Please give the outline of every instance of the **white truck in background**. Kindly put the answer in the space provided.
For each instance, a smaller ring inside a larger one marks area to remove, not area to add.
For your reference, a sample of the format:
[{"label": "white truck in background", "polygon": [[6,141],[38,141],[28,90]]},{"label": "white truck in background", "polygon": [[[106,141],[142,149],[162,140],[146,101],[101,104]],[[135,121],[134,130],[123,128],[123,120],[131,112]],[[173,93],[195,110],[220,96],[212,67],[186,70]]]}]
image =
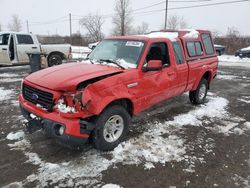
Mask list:
[{"label": "white truck in background", "polygon": [[38,40],[36,36],[30,33],[10,32],[0,32],[0,65],[18,65],[25,64],[29,63],[29,58],[27,54],[28,53],[35,53],[39,52],[44,53],[46,54],[47,64],[48,67],[60,64],[62,64],[63,60],[69,60],[72,58],[71,51],[71,45],[69,44],[57,44],[41,45]]}]

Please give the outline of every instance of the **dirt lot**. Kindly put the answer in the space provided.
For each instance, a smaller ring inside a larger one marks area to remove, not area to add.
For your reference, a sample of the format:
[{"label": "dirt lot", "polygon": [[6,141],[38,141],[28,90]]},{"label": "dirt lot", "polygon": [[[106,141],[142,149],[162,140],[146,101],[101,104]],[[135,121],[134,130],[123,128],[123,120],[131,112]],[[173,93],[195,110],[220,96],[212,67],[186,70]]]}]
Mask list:
[{"label": "dirt lot", "polygon": [[217,79],[213,82],[205,105],[197,106],[192,106],[189,102],[187,93],[159,105],[135,118],[130,128],[130,132],[126,141],[118,146],[114,151],[105,153],[97,151],[88,145],[83,151],[73,151],[58,145],[53,139],[46,137],[41,131],[30,135],[24,131],[24,120],[19,111],[17,96],[20,90],[21,78],[29,72],[29,66],[20,67],[0,68],[0,173],[0,186],[13,187],[55,187],[127,187],[167,187],[172,188],[177,187],[250,187],[250,67],[232,66],[228,63],[221,62]]}]

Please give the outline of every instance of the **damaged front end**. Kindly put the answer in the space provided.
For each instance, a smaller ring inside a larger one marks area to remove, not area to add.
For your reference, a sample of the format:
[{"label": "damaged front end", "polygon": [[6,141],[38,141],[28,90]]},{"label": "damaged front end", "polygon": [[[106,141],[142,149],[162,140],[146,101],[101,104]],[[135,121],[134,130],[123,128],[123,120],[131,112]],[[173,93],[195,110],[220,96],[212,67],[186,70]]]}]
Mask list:
[{"label": "damaged front end", "polygon": [[[90,135],[95,126],[92,122],[93,118],[96,114],[94,114],[91,110],[93,98],[96,102],[95,94],[88,88],[92,88],[93,84],[101,80],[109,77],[119,73],[117,73],[102,76],[95,78],[79,83],[76,87],[76,91],[69,91],[71,92],[63,91],[57,92],[46,89],[24,80],[23,94],[20,95],[19,98],[21,110],[24,116],[28,119],[28,123],[26,124],[27,130],[31,133],[41,129],[45,131],[46,133],[60,141],[61,143],[66,144],[77,146],[77,147],[87,142]],[[48,107],[40,101],[39,102],[39,98],[44,100],[48,98],[51,97],[52,105]],[[44,99],[42,95],[47,96]],[[30,98],[33,94],[34,98]]]}]

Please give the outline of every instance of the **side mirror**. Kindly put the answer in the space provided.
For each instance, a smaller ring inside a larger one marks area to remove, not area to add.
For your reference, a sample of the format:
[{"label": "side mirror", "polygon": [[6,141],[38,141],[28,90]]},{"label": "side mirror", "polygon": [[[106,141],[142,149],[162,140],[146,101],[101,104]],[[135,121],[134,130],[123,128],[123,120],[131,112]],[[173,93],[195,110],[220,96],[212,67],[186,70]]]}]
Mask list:
[{"label": "side mirror", "polygon": [[150,60],[147,64],[147,66],[143,68],[143,72],[152,71],[157,71],[162,69],[162,61],[160,60]]}]

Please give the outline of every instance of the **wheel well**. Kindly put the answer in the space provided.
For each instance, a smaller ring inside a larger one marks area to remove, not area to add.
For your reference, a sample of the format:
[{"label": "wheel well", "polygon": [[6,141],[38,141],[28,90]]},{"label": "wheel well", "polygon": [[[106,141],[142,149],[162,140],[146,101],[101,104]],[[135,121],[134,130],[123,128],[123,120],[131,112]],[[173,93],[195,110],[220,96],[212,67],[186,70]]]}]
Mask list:
[{"label": "wheel well", "polygon": [[206,79],[208,83],[208,89],[209,89],[211,78],[211,74],[208,70],[203,76],[202,78]]},{"label": "wheel well", "polygon": [[130,115],[131,117],[133,114],[133,105],[131,101],[132,100],[130,100],[126,98],[122,99],[120,99],[113,101],[106,106],[106,108],[111,106],[114,105],[120,105],[124,107],[128,112]]}]

